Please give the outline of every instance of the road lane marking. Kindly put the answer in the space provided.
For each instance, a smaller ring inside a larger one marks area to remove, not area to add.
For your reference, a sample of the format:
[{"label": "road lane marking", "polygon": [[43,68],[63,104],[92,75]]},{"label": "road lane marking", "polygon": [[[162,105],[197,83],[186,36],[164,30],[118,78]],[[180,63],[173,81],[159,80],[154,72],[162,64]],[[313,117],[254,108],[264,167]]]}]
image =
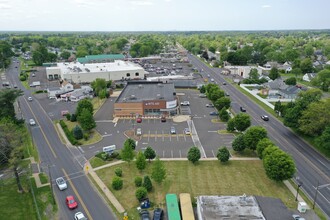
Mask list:
[{"label": "road lane marking", "polygon": [[76,195],[76,196],[81,204],[85,212],[88,217],[88,218],[92,220],[93,219],[85,204],[80,196],[80,195],[75,187],[73,183],[64,169],[62,167],[62,170],[66,178],[70,184],[73,190]]},{"label": "road lane marking", "polygon": [[[35,120],[39,126],[43,136],[44,136],[44,138],[52,153],[55,159],[56,157],[57,159],[57,156],[50,143],[43,130],[41,126],[40,125],[39,121],[36,116],[32,110],[32,107],[31,109],[30,105],[24,97],[24,99],[27,105],[35,119]],[[40,105],[38,106],[43,110],[46,115],[46,113],[39,103],[40,102],[36,102]]]}]

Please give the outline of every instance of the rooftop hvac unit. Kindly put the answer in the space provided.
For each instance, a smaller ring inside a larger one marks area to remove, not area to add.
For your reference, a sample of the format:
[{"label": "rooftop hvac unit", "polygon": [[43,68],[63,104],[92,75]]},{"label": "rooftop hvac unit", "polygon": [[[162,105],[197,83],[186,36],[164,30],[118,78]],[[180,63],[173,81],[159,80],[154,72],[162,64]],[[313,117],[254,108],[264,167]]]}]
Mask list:
[{"label": "rooftop hvac unit", "polygon": [[140,84],[139,83],[138,88],[143,88],[143,86],[144,85]]},{"label": "rooftop hvac unit", "polygon": [[163,84],[161,83],[156,84],[160,87],[163,87]]},{"label": "rooftop hvac unit", "polygon": [[135,95],[131,95],[130,98],[132,100],[136,99],[136,96]]}]

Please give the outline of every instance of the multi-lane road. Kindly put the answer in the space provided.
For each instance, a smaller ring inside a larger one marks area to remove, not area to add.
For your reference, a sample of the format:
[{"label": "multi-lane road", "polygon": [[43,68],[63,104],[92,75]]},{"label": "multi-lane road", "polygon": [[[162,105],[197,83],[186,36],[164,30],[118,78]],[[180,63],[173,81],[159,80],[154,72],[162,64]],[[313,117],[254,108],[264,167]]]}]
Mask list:
[{"label": "multi-lane road", "polygon": [[[50,170],[54,192],[59,209],[59,219],[73,219],[75,213],[79,211],[83,212],[88,219],[102,220],[107,219],[116,219],[104,200],[99,194],[97,190],[90,182],[86,176],[82,168],[86,160],[82,154],[75,148],[70,149],[61,142],[55,129],[52,121],[36,99],[31,102],[27,102],[27,97],[32,96],[31,92],[23,87],[18,79],[19,72],[19,68],[14,68],[19,64],[14,62],[6,71],[7,81],[10,81],[12,85],[16,84],[24,93],[23,97],[19,97],[19,105],[22,113],[27,122],[31,118],[35,119],[37,125],[33,126],[28,125],[31,131],[35,146],[37,146],[41,162],[40,164],[43,169],[48,172]],[[69,195],[73,195],[78,203],[78,208],[74,210],[69,210],[65,203],[65,198]],[[59,192],[54,180],[55,178],[63,176],[67,181],[68,189]]]},{"label": "multi-lane road", "polygon": [[[278,120],[274,117],[270,115],[270,120],[266,122],[259,117],[264,114],[269,115],[266,111],[260,107],[243,94],[237,90],[234,86],[229,83],[226,85],[222,85],[225,80],[221,74],[221,70],[213,68],[210,68],[194,56],[189,55],[189,58],[192,64],[199,69],[205,78],[208,74],[229,94],[232,102],[232,106],[235,111],[239,113],[239,107],[243,106],[247,109],[247,113],[251,116],[253,125],[259,125],[265,127],[268,132],[268,136],[283,150],[292,156],[296,164],[297,171],[296,175],[302,183],[302,190],[308,195],[311,200],[313,200],[315,195],[317,186],[320,185],[330,184],[330,161],[312,148],[312,147],[286,127]],[[316,203],[324,212],[330,220],[330,186],[319,189]]]}]

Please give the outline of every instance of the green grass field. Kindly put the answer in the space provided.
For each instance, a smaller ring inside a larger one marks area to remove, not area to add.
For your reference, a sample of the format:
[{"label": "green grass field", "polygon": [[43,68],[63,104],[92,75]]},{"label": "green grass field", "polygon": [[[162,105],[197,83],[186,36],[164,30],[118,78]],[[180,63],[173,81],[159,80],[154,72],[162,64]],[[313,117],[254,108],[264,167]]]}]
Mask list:
[{"label": "green grass field", "polygon": [[[173,161],[165,163],[167,171],[167,178],[161,186],[153,181],[154,190],[147,195],[155,207],[165,207],[165,195],[168,193],[177,193],[185,192],[190,193],[192,197],[203,195],[244,195],[256,195],[280,198],[286,206],[292,208],[297,207],[293,196],[282,182],[274,182],[267,178],[261,161],[231,161],[226,164],[222,164],[218,161],[202,161],[195,165],[186,161]],[[108,187],[112,191],[119,201],[128,212],[130,216],[137,216],[136,207],[139,205],[135,195],[136,188],[134,184],[134,178],[137,176],[151,175],[151,164],[148,164],[147,169],[142,173],[136,169],[134,162],[129,165],[126,163],[97,171],[96,172]],[[124,184],[122,190],[116,191],[111,189],[111,180],[115,175],[113,170],[117,167],[121,167],[123,171],[123,177]]]}]

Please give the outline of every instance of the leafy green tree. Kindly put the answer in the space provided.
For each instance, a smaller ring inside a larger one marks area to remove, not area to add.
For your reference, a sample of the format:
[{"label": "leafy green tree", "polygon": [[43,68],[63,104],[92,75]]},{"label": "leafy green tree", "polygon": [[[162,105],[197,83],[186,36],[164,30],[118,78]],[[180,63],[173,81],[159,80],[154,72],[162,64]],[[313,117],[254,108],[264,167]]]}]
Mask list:
[{"label": "leafy green tree", "polygon": [[63,60],[68,60],[68,59],[71,55],[71,53],[67,51],[63,51],[60,56],[61,56],[61,58],[65,59]]},{"label": "leafy green tree", "polygon": [[310,57],[314,54],[314,50],[313,46],[309,44],[310,45],[306,45],[304,49],[304,51],[306,55],[306,56]]},{"label": "leafy green tree", "polygon": [[291,72],[291,73],[295,75],[295,77],[299,77],[297,76],[302,75],[302,72],[300,68],[293,68]]},{"label": "leafy green tree", "polygon": [[134,151],[136,147],[136,143],[133,139],[129,138],[125,140],[124,145],[126,144],[130,146]]},{"label": "leafy green tree", "polygon": [[41,45],[40,45],[38,46],[37,47],[35,51],[33,51],[32,55],[32,59],[35,64],[39,66],[43,65],[41,64],[47,61],[48,59],[48,52],[45,46]]},{"label": "leafy green tree", "polygon": [[138,152],[137,156],[136,157],[136,161],[135,161],[137,169],[139,169],[141,171],[145,169],[147,164],[145,156],[143,153],[144,152]]},{"label": "leafy green tree", "polygon": [[270,70],[269,77],[270,79],[274,80],[280,77],[280,75],[278,69],[275,67],[274,67]]},{"label": "leafy green tree", "polygon": [[326,92],[329,91],[330,81],[330,71],[329,69],[325,69],[325,70],[320,71],[315,78],[311,79],[313,80],[311,81],[312,85],[316,86],[321,89],[321,90]]},{"label": "leafy green tree", "polygon": [[244,113],[240,113],[238,114],[234,117],[234,121],[235,127],[238,131],[242,131],[241,132],[246,130],[251,124],[251,120],[249,115]]},{"label": "leafy green tree", "polygon": [[207,95],[210,100],[214,103],[215,102],[219,99],[223,97],[224,97],[224,91],[223,91],[218,88],[219,89],[214,89],[209,92],[208,93]]},{"label": "leafy green tree", "polygon": [[57,60],[57,55],[53,53],[48,53],[47,56],[47,61],[50,62],[56,62]]},{"label": "leafy green tree", "polygon": [[96,124],[92,114],[91,114],[89,110],[85,108],[86,109],[83,109],[79,116],[78,115],[77,119],[81,126],[85,131],[89,131],[97,126],[96,125]]},{"label": "leafy green tree", "polygon": [[148,158],[150,164],[150,162],[152,162],[150,161],[156,157],[156,153],[149,145],[144,152],[144,154],[147,160]]},{"label": "leafy green tree", "polygon": [[[280,181],[287,180],[293,177],[295,173],[296,169],[295,164],[291,156],[286,153],[278,148],[278,149],[273,151],[265,156],[263,159],[263,163],[266,173],[267,176],[271,179],[276,181]],[[270,147],[266,148],[267,149]]]},{"label": "leafy green tree", "polygon": [[295,77],[291,77],[285,80],[285,84],[290,85],[296,85],[297,80],[296,79]]},{"label": "leafy green tree", "polygon": [[232,145],[233,150],[239,152],[243,151],[245,149],[244,136],[245,135],[241,134],[239,135],[233,140]]},{"label": "leafy green tree", "polygon": [[16,116],[15,112],[14,103],[17,98],[23,94],[23,91],[15,89],[1,89],[0,92],[0,107],[1,105],[0,112],[0,119],[5,118],[9,118],[10,120],[14,120],[16,119],[15,114]]},{"label": "leafy green tree", "polygon": [[107,84],[105,79],[98,78],[96,79],[92,82],[91,83],[91,88],[92,86],[94,93],[95,91],[96,96],[100,96],[100,93],[105,89],[107,88]]},{"label": "leafy green tree", "polygon": [[202,87],[201,85],[200,91],[201,93],[205,93],[206,91],[204,84]]},{"label": "leafy green tree", "polygon": [[224,162],[223,163],[228,161],[230,157],[230,154],[228,149],[225,146],[218,149],[217,157],[220,162]]},{"label": "leafy green tree", "polygon": [[79,140],[83,138],[83,132],[81,128],[79,128],[81,127],[77,125],[73,128],[72,133],[75,139]]},{"label": "leafy green tree", "polygon": [[219,112],[219,116],[221,120],[221,121],[226,122],[230,119],[230,116],[226,109],[227,108],[222,108]]},{"label": "leafy green tree", "polygon": [[77,117],[76,114],[71,114],[70,117],[70,121],[73,122],[77,121]]},{"label": "leafy green tree", "polygon": [[214,102],[215,107],[219,110],[223,109],[224,108],[228,109],[230,106],[231,102],[229,98],[225,97],[222,97],[218,99]]},{"label": "leafy green tree", "polygon": [[76,109],[76,116],[79,117],[79,116],[83,110],[83,109],[87,109],[92,115],[93,113],[93,105],[89,99],[83,99],[79,101]]},{"label": "leafy green tree", "polygon": [[112,179],[112,187],[114,190],[118,190],[122,189],[123,183],[123,181],[120,177],[116,176]]},{"label": "leafy green tree", "polygon": [[256,80],[260,79],[259,78],[258,70],[254,68],[253,67],[250,71],[249,75],[249,79]]},{"label": "leafy green tree", "polygon": [[201,159],[201,154],[199,148],[198,148],[194,146],[195,147],[192,147],[189,149],[187,157],[189,161],[190,161],[194,164],[199,161],[200,157]]},{"label": "leafy green tree", "polygon": [[300,68],[302,72],[302,73],[306,74],[304,73],[312,73],[313,71],[313,64],[311,59],[309,58],[305,58],[305,59],[301,61],[300,66]]},{"label": "leafy green tree", "polygon": [[273,142],[271,140],[267,138],[264,138],[260,140],[257,145],[256,151],[259,158],[262,159],[263,157],[263,152],[267,147],[271,146],[275,146]]},{"label": "leafy green tree", "polygon": [[235,130],[235,120],[236,119],[233,118],[229,119],[229,120],[227,124],[227,131],[232,132]]},{"label": "leafy green tree", "polygon": [[14,56],[14,51],[13,53],[12,48],[10,44],[6,41],[1,40],[0,43],[0,68],[7,68],[9,65],[11,61],[11,57]]},{"label": "leafy green tree", "polygon": [[166,177],[166,169],[164,163],[158,158],[160,157],[156,157],[156,160],[152,163],[154,163],[152,167],[152,171],[151,178],[156,182],[159,184],[162,183],[163,179],[164,181]]},{"label": "leafy green tree", "polygon": [[144,187],[140,187],[136,190],[135,195],[136,197],[139,201],[143,199],[147,196],[147,189]]},{"label": "leafy green tree", "polygon": [[253,126],[249,128],[244,135],[244,142],[246,147],[252,150],[256,150],[257,145],[259,141],[267,137],[267,130],[264,128],[260,126]]},{"label": "leafy green tree", "polygon": [[317,138],[316,139],[316,143],[319,147],[323,149],[330,154],[330,126],[326,127],[322,134]]},{"label": "leafy green tree", "polygon": [[134,151],[132,147],[126,140],[120,154],[122,159],[123,160],[129,163],[134,159]]},{"label": "leafy green tree", "polygon": [[153,188],[151,180],[149,176],[144,176],[143,185],[143,187],[147,189],[148,192],[151,192]]}]

